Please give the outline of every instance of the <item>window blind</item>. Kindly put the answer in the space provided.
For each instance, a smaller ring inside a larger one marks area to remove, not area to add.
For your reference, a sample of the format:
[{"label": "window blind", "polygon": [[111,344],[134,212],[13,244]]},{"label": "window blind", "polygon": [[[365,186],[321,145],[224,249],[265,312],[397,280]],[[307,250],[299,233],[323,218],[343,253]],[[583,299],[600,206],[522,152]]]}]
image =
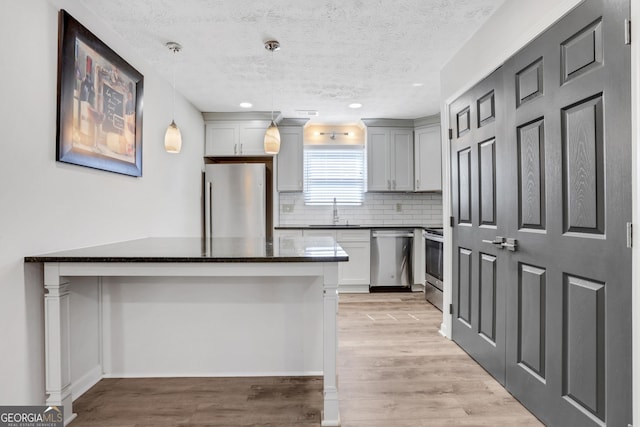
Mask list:
[{"label": "window blind", "polygon": [[334,197],[339,205],[361,205],[363,201],[364,187],[364,151],[362,146],[348,146],[307,146],[304,150],[304,197],[306,205],[332,205]]}]

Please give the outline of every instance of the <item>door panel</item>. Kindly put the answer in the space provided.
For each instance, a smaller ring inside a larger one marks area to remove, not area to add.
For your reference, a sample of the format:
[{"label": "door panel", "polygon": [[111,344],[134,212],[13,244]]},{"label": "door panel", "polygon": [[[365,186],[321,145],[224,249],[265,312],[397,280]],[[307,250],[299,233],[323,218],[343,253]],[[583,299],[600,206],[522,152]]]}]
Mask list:
[{"label": "door panel", "polygon": [[501,104],[502,90],[501,70],[499,69],[459,100],[452,107],[452,123],[456,124],[451,145],[452,174],[454,178],[452,199],[456,223],[453,231],[456,244],[454,250],[458,255],[454,260],[454,319],[452,331],[454,339],[489,372],[500,381],[504,382],[505,332],[504,312],[505,284],[504,277],[505,267],[498,254],[498,247],[490,243],[500,231],[501,223],[500,204],[501,184],[497,177],[500,172],[500,145],[505,143],[503,137],[496,133],[500,128],[503,113]]},{"label": "door panel", "polygon": [[458,213],[459,223],[471,224],[471,151],[469,147],[458,152],[458,157],[457,161],[458,167]]},{"label": "door panel", "polygon": [[546,317],[545,313],[546,303],[546,281],[545,270],[531,265],[520,264],[520,272],[518,294],[518,334],[519,334],[517,363],[528,368],[544,382],[545,378],[546,347]]},{"label": "door panel", "polygon": [[564,287],[564,314],[563,363],[564,367],[563,390],[569,400],[577,406],[581,407],[594,414],[599,420],[604,420],[605,410],[605,389],[604,385],[605,375],[605,358],[604,345],[605,331],[604,327],[605,307],[604,284],[566,275]]},{"label": "door panel", "polygon": [[604,179],[602,93],[594,97],[585,101],[581,101],[573,106],[562,109],[562,121],[563,175],[565,231],[598,234],[604,234],[604,200],[603,187]]},{"label": "door panel", "polygon": [[485,225],[495,225],[495,177],[496,173],[495,164],[495,139],[491,139],[479,144],[479,152],[480,198],[479,214],[480,216],[480,224]]},{"label": "door panel", "polygon": [[471,260],[472,252],[463,248],[459,248],[458,265],[459,288],[458,299],[458,319],[462,321],[467,328],[471,328],[471,310],[472,304],[471,300],[472,292],[472,283]]},{"label": "door panel", "polygon": [[[497,71],[451,104],[451,122],[456,126],[451,144],[453,208],[455,223],[453,234],[454,253],[466,250],[464,286],[461,290],[461,271],[454,265],[453,294],[464,292],[469,327],[461,327],[459,300],[454,298],[453,338],[548,426],[625,426],[631,422],[631,250],[626,247],[626,223],[631,219],[630,55],[619,34],[629,9],[629,0],[587,0],[510,59]],[[489,243],[498,236],[518,240],[512,251]],[[490,113],[488,94],[493,93],[494,117]],[[495,327],[495,341],[486,333]],[[490,296],[493,289],[495,297],[494,307]]]},{"label": "door panel", "polygon": [[518,181],[519,185],[518,204],[519,215],[518,224],[519,228],[526,228],[540,230],[545,229],[545,204],[546,200],[545,191],[545,164],[544,141],[544,118],[541,118],[518,128],[517,133]]},{"label": "door panel", "polygon": [[480,302],[479,309],[479,333],[491,342],[495,343],[496,337],[495,331],[496,309],[495,299],[496,295],[496,257],[491,255],[480,253],[480,275],[479,298]]}]

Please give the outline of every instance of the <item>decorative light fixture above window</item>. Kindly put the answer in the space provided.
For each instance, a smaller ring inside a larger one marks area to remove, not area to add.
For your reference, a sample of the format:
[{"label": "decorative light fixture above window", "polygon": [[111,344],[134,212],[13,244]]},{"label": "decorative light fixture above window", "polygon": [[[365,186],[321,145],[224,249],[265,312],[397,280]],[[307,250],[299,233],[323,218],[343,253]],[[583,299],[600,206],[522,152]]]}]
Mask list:
[{"label": "decorative light fixture above window", "polygon": [[[278,154],[280,147],[280,133],[274,121],[273,102],[274,90],[272,81],[271,86],[271,99],[272,103],[271,116],[271,123],[265,133],[264,142],[264,150],[266,154]],[[263,47],[272,53],[272,59],[274,52],[280,49],[280,45],[278,41],[274,40],[266,41]]]},{"label": "decorative light fixture above window", "polygon": [[[168,127],[165,134],[164,144],[166,152],[171,153],[180,153],[182,144],[182,139],[180,130],[175,123],[174,116],[175,118],[175,62],[174,60],[173,71],[172,96],[172,122]],[[166,47],[174,53],[178,53],[182,49],[181,45],[175,42],[167,42]]]},{"label": "decorative light fixture above window", "polygon": [[318,134],[323,136],[325,135],[329,135],[329,137],[331,140],[335,140],[337,135],[349,136],[353,136],[353,133],[349,132],[337,132],[334,131],[330,132],[321,132]]}]

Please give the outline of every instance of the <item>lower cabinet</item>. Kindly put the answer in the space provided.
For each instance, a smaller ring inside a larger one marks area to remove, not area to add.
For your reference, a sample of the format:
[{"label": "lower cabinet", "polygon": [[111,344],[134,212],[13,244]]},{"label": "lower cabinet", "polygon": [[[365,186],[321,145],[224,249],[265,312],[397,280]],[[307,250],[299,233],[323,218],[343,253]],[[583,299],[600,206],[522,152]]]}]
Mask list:
[{"label": "lower cabinet", "polygon": [[349,254],[349,261],[345,263],[339,263],[339,292],[346,293],[368,293],[370,282],[370,230],[336,230],[336,239],[340,246]]},{"label": "lower cabinet", "polygon": [[303,234],[301,229],[278,229],[273,232],[274,239],[285,238],[302,238]]},{"label": "lower cabinet", "polygon": [[368,229],[364,230],[334,230],[328,229],[300,230],[296,229],[288,230],[274,230],[274,238],[287,237],[293,237],[326,236],[333,237],[349,256],[349,262],[340,262],[338,273],[339,292],[344,293],[368,293],[370,282],[370,232]]}]

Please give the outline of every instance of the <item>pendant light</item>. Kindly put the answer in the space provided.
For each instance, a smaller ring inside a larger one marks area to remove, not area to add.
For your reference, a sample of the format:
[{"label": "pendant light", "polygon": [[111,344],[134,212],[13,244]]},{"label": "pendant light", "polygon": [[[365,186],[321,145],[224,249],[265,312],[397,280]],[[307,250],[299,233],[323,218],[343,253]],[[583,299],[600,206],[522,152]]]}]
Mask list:
[{"label": "pendant light", "polygon": [[[271,112],[271,123],[265,133],[264,142],[264,150],[266,154],[278,154],[280,147],[280,133],[274,121],[273,100],[273,80],[271,86],[271,101],[272,105]],[[280,49],[280,45],[278,41],[274,40],[266,41],[264,47],[272,53],[272,59],[274,52]]]},{"label": "pendant light", "polygon": [[[182,139],[180,130],[175,123],[174,117],[175,115],[175,60],[174,62],[173,68],[172,103],[172,121],[166,130],[164,142],[165,149],[167,153],[180,153],[182,144]],[[175,42],[167,42],[165,46],[175,54],[181,51],[182,46]]]}]

